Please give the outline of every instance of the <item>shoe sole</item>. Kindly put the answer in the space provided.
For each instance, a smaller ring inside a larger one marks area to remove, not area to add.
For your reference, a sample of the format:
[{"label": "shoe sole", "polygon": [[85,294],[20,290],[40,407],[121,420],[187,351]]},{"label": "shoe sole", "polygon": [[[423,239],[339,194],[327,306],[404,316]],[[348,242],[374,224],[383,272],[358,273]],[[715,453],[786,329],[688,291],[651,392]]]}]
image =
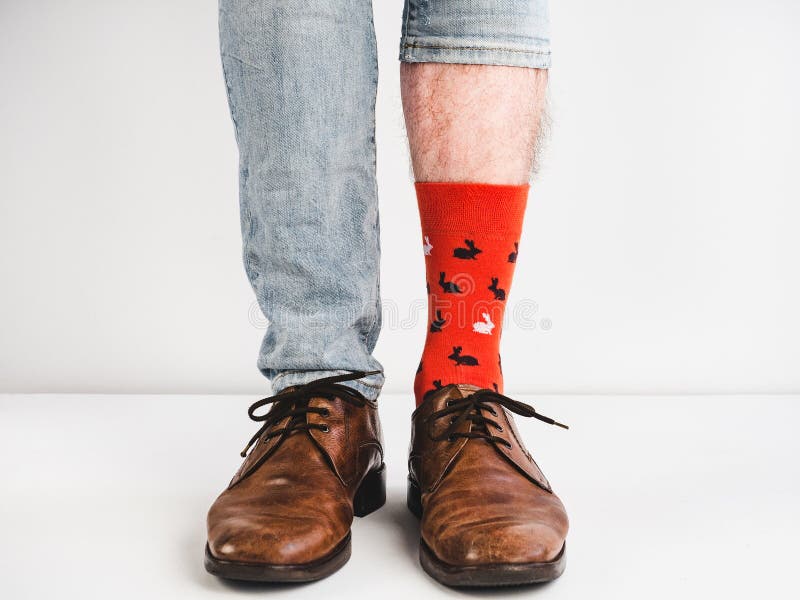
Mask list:
[{"label": "shoe sole", "polygon": [[[223,560],[215,557],[206,543],[204,566],[208,572],[221,578],[233,580],[270,583],[299,583],[315,581],[331,575],[347,563],[351,555],[351,535],[348,531],[347,536],[327,555],[312,562],[292,565],[242,562]],[[386,483],[385,464],[368,474],[356,492],[353,503],[354,515],[358,517],[364,517],[382,507],[386,499]]]},{"label": "shoe sole", "polygon": [[347,537],[328,555],[322,559],[310,563],[294,565],[281,565],[237,562],[218,559],[212,555],[207,544],[205,550],[205,567],[208,572],[221,578],[242,581],[273,583],[299,583],[315,581],[323,578],[333,573],[346,564],[351,555],[351,541],[349,532]]},{"label": "shoe sole", "polygon": [[[437,557],[424,541],[420,540],[419,560],[424,571],[433,578],[444,585],[451,587],[499,587],[518,586],[549,582],[561,576],[566,566],[566,545],[564,545],[556,558],[548,562],[492,564],[461,566],[448,564]],[[418,519],[422,517],[421,493],[418,485],[409,477],[407,501],[408,508]]]}]

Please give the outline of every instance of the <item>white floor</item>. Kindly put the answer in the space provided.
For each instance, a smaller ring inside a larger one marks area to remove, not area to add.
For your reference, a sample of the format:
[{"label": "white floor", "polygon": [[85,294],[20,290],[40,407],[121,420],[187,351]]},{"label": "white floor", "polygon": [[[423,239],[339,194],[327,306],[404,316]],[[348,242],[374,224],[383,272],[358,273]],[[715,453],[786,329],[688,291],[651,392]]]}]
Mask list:
[{"label": "white floor", "polygon": [[[463,595],[436,584],[421,571],[417,561],[417,523],[404,507],[405,456],[412,399],[388,395],[382,399],[390,479],[389,501],[383,509],[354,524],[352,559],[340,572],[321,582],[296,587],[229,584],[208,575],[202,567],[205,511],[239,464],[238,452],[254,429],[244,413],[251,398],[240,397],[0,395],[0,597],[15,600],[27,598],[237,598],[256,595],[335,598],[438,597]],[[532,594],[553,599],[608,598],[799,598],[797,567],[800,557],[800,397],[623,397],[520,397],[572,427],[569,432],[519,418],[528,444],[569,509],[572,525],[567,573],[553,584],[489,594],[514,596]]]}]

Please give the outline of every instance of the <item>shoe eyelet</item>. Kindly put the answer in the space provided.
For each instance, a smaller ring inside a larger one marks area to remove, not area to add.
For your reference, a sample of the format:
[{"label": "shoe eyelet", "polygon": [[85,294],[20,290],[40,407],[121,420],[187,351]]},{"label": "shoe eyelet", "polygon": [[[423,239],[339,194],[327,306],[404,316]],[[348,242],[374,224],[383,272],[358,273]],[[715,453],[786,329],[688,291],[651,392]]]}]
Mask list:
[{"label": "shoe eyelet", "polygon": [[330,431],[330,427],[329,429],[328,425],[323,424],[320,428],[320,432],[321,431],[324,433],[329,433]]},{"label": "shoe eyelet", "polygon": [[447,400],[445,404],[446,407],[450,407],[452,406],[452,402],[451,400]]},{"label": "shoe eyelet", "polygon": [[330,410],[327,408],[323,408],[321,414],[321,416],[325,417],[329,417],[330,415]]},{"label": "shoe eyelet", "polygon": [[456,439],[455,437],[451,435],[450,437],[449,435],[447,439],[449,443],[450,441],[451,443],[456,441]]},{"label": "shoe eyelet", "polygon": [[498,414],[494,408],[488,407],[487,408],[493,416],[498,416]]},{"label": "shoe eyelet", "polygon": [[503,432],[504,430],[503,426],[499,425],[496,428],[498,432]]}]

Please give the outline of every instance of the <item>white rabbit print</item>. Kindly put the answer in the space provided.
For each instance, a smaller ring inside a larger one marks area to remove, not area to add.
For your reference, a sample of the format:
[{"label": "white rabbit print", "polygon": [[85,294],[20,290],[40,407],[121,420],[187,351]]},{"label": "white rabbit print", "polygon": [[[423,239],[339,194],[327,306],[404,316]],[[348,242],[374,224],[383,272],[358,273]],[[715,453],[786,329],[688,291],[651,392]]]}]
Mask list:
[{"label": "white rabbit print", "polygon": [[431,250],[433,249],[433,245],[430,243],[429,236],[424,236],[424,242],[425,242],[423,246],[424,255],[426,256],[430,256],[431,254]]},{"label": "white rabbit print", "polygon": [[484,320],[483,322],[479,321],[473,324],[473,332],[482,334],[491,335],[495,325],[492,321],[488,313],[481,313]]}]

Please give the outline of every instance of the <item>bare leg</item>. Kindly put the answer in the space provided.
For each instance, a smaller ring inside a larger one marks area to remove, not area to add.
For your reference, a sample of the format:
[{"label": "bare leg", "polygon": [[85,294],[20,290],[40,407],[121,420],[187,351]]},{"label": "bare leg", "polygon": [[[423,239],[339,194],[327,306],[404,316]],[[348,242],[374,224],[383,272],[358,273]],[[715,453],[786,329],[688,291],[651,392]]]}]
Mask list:
[{"label": "bare leg", "polygon": [[528,182],[535,159],[536,143],[540,135],[547,81],[547,70],[519,67],[430,63],[401,63],[401,92],[415,178],[419,182],[479,182],[495,184],[523,184]]}]

